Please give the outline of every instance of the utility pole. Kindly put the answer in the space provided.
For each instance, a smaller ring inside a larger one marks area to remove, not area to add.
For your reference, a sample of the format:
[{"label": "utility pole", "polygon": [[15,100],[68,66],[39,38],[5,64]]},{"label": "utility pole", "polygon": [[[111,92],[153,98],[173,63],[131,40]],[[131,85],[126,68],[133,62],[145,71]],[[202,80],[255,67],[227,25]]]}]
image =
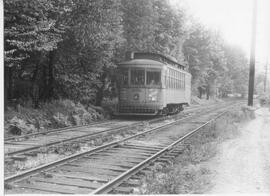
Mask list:
[{"label": "utility pole", "polygon": [[256,38],[256,34],[257,16],[257,0],[253,0],[253,11],[252,28],[252,35],[251,44],[250,61],[249,79],[248,97],[248,106],[253,106],[253,102],[254,86],[255,68],[255,56]]},{"label": "utility pole", "polygon": [[265,69],[265,73],[264,84],[264,93],[266,93],[267,80],[268,68],[268,61],[266,61]]}]

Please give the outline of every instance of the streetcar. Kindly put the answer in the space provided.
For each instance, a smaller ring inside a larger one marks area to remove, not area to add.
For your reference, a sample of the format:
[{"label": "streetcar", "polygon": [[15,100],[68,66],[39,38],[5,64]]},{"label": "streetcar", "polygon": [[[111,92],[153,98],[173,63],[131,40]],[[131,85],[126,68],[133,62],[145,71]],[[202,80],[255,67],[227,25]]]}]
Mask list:
[{"label": "streetcar", "polygon": [[118,81],[119,98],[117,108],[115,115],[165,115],[177,113],[183,110],[183,106],[190,104],[191,98],[191,74],[186,71],[184,65],[177,62],[173,59],[160,54],[139,52],[132,52],[125,56],[127,56],[125,61],[118,64],[119,83]]}]

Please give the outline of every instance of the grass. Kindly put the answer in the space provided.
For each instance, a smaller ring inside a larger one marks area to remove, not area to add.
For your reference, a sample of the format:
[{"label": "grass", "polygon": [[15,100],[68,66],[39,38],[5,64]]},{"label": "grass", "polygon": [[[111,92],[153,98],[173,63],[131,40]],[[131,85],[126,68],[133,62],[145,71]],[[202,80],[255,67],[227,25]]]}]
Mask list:
[{"label": "grass", "polygon": [[143,178],[141,187],[137,188],[134,193],[139,194],[199,194],[207,192],[212,186],[211,178],[212,178],[214,174],[209,166],[208,161],[215,157],[218,152],[219,146],[221,143],[229,139],[239,136],[240,132],[237,127],[244,121],[254,118],[254,112],[249,108],[243,107],[245,108],[237,108],[209,125],[203,128],[200,133],[185,141],[181,146],[181,153],[171,164],[163,166],[155,165],[152,169],[151,173]]}]

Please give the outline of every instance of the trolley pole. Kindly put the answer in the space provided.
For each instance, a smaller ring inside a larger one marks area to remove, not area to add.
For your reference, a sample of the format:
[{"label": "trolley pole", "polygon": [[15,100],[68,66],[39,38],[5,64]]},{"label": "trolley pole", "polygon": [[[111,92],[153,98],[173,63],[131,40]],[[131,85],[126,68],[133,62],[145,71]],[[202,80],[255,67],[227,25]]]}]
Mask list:
[{"label": "trolley pole", "polygon": [[250,61],[249,79],[248,97],[248,106],[253,106],[253,102],[254,86],[255,68],[255,56],[256,38],[256,32],[257,14],[257,0],[253,0],[253,11],[252,28],[252,35],[251,44]]}]

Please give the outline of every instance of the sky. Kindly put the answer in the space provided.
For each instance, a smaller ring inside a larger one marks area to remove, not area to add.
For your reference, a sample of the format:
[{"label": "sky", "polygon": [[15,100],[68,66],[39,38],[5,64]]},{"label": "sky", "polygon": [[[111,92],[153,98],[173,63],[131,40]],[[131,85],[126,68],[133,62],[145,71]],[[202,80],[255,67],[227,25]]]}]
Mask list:
[{"label": "sky", "polygon": [[[249,58],[251,43],[251,37],[253,4],[253,0],[171,0],[172,4],[173,3],[179,4],[187,9],[189,14],[206,26],[221,33],[226,41],[232,44],[238,45],[243,48]],[[262,69],[268,59],[269,64],[270,62],[270,0],[257,0],[258,2],[257,28],[256,45],[256,54],[257,68]]]}]

